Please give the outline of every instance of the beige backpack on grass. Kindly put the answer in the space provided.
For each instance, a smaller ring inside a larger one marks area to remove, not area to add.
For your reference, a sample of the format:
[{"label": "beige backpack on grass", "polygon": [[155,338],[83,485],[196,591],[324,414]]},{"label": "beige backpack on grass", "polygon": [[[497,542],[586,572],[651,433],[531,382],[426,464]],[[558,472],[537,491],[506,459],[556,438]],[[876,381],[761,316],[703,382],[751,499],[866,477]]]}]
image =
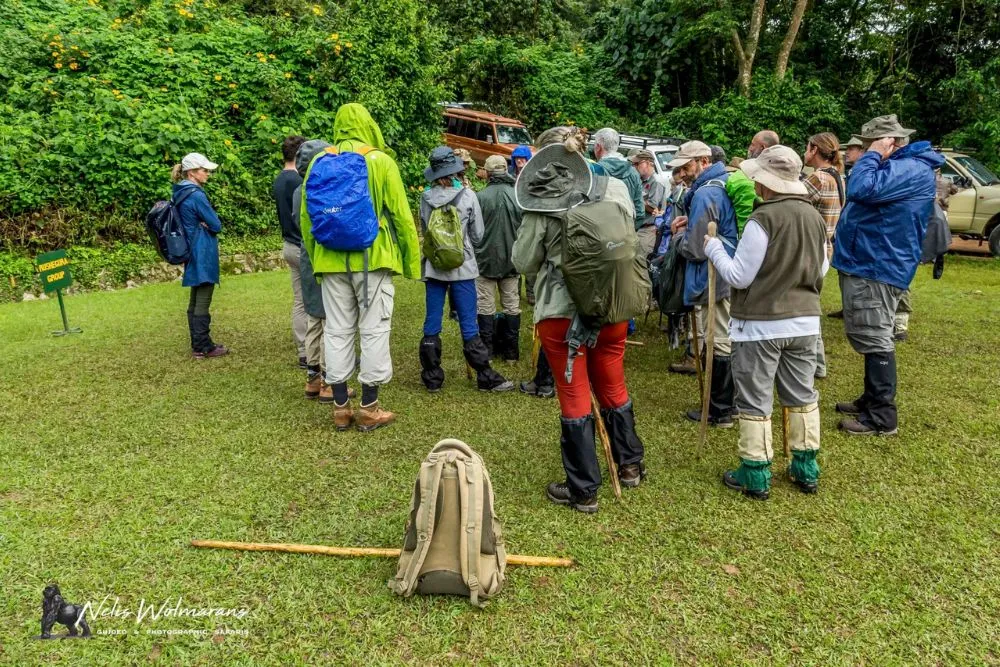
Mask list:
[{"label": "beige backpack on grass", "polygon": [[495,516],[492,484],[481,457],[466,444],[456,439],[446,439],[439,442],[424,459],[414,488],[397,574],[388,584],[395,593],[407,597],[413,594],[441,594],[467,596],[473,604],[481,606],[483,602],[499,593],[505,581],[506,556],[499,522]]}]

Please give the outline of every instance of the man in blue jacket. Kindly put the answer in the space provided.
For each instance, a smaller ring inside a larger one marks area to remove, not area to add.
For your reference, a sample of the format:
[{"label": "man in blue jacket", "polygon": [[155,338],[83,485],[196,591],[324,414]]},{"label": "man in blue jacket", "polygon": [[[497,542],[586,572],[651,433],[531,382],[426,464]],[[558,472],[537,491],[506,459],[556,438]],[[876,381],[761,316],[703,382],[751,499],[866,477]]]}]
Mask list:
[{"label": "man in blue jacket", "polygon": [[934,170],[945,161],[926,141],[909,144],[909,136],[915,131],[901,126],[894,114],[876,118],[864,125],[859,135],[865,151],[853,167],[847,187],[847,203],[838,222],[832,265],[838,270],[844,310],[845,332],[854,349],[865,358],[864,392],[855,401],[836,404],[836,411],[850,416],[840,422],[839,428],[852,435],[895,435],[898,431],[896,392],[896,364],[893,335],[894,316],[900,297],[909,286],[920,261],[923,241],[936,193]]},{"label": "man in blue jacket", "polygon": [[[689,215],[675,218],[671,225],[674,242],[679,244],[678,251],[686,260],[684,287],[684,304],[694,307],[699,335],[697,344],[702,345],[707,324],[708,304],[708,263],[704,248],[704,241],[710,221],[717,223],[717,234],[731,258],[735,253],[737,241],[737,222],[735,209],[726,191],[725,183],[729,175],[723,162],[712,162],[710,147],[699,140],[684,143],[669,165],[673,170],[674,181],[682,180],[690,187],[684,197],[684,208]],[[730,304],[730,286],[716,275],[715,333],[708,424],[727,429],[733,426],[732,416],[736,411],[734,386],[730,363],[731,345],[729,336]],[[693,421],[701,422],[701,408],[687,411],[684,416]]]}]

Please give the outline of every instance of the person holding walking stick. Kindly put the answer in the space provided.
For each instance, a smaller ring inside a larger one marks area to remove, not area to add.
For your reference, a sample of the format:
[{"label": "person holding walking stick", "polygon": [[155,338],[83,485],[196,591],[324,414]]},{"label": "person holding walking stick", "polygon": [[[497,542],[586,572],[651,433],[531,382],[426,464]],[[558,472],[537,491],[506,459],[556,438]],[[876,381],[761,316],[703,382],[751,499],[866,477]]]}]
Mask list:
[{"label": "person holding walking stick", "polygon": [[772,442],[771,417],[775,383],[783,410],[784,436],[793,456],[788,471],[790,480],[804,493],[817,493],[819,468],[816,457],[820,444],[820,416],[815,386],[816,342],[820,333],[820,292],[828,267],[826,222],[811,204],[805,184],[798,179],[803,164],[794,149],[777,144],[762,151],[757,158],[744,161],[739,167],[755,184],[756,193],[762,199],[749,218],[735,256],[730,257],[720,240],[703,236],[704,251],[724,281],[733,287],[731,312],[732,368],[739,418],[739,468],[723,473],[724,485],[753,499],[768,500],[771,481]]},{"label": "person holding walking stick", "polygon": [[[717,276],[714,314],[709,307],[708,264],[702,242],[711,221],[716,223],[720,240],[730,257],[735,253],[737,241],[737,221],[735,209],[726,191],[726,180],[730,177],[723,162],[711,162],[711,147],[699,141],[691,141],[683,144],[670,164],[674,177],[690,185],[685,197],[685,208],[690,214],[675,219],[672,224],[674,242],[679,244],[678,251],[687,260],[684,279],[684,304],[694,307],[696,326],[695,341],[702,337],[696,333],[707,329],[708,316],[714,315],[715,330],[712,364],[705,372],[705,386],[710,395],[707,424],[719,428],[733,427],[732,416],[735,412],[734,393],[730,363],[731,348],[729,334],[730,287]],[[694,422],[701,423],[703,408],[687,410],[684,416]]]},{"label": "person holding walking stick", "polygon": [[[624,487],[638,487],[645,476],[644,446],[636,432],[633,406],[625,384],[624,357],[628,319],[643,312],[649,300],[648,274],[634,229],[634,208],[626,186],[617,179],[594,174],[583,154],[584,138],[577,127],[557,127],[546,131],[537,139],[538,152],[522,169],[515,187],[517,202],[524,212],[513,250],[513,263],[520,274],[538,274],[534,317],[542,350],[553,372],[561,416],[561,451],[566,480],[550,483],[545,491],[550,501],[588,514],[598,511],[597,492],[602,482],[595,442],[595,428],[599,421],[606,431],[612,455],[609,470]],[[622,241],[611,244],[627,266],[642,270],[644,281],[617,280],[610,300],[623,303],[619,316],[592,328],[577,306],[572,269],[575,256],[565,248],[563,234],[578,216],[585,216],[601,230],[622,230]],[[593,410],[592,391],[599,409]]]}]

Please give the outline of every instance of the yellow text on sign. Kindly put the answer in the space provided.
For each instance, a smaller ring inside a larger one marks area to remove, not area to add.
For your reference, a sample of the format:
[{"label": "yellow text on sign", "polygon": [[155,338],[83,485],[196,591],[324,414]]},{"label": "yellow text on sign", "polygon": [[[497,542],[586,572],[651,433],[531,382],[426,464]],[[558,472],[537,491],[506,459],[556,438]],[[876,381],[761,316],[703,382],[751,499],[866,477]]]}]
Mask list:
[{"label": "yellow text on sign", "polygon": [[54,273],[47,276],[47,282],[51,283],[62,279],[65,275],[65,271],[59,271],[61,272]]},{"label": "yellow text on sign", "polygon": [[59,267],[68,265],[70,261],[66,258],[61,258],[38,266],[38,272],[43,272],[51,270]]}]

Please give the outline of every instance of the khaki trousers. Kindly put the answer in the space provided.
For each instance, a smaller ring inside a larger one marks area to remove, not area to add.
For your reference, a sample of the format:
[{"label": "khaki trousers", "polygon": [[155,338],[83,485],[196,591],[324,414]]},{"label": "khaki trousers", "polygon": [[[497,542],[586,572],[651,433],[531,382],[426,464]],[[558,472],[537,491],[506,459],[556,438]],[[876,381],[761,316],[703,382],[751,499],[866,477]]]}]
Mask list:
[{"label": "khaki trousers", "polygon": [[368,273],[368,307],[364,308],[364,275],[360,272],[354,273],[322,274],[322,296],[326,313],[324,338],[327,384],[337,384],[345,382],[352,376],[356,366],[355,345],[356,335],[360,334],[361,350],[359,380],[362,384],[381,385],[389,382],[392,376],[392,364],[389,345],[394,299],[394,287],[390,270],[377,270]]}]

